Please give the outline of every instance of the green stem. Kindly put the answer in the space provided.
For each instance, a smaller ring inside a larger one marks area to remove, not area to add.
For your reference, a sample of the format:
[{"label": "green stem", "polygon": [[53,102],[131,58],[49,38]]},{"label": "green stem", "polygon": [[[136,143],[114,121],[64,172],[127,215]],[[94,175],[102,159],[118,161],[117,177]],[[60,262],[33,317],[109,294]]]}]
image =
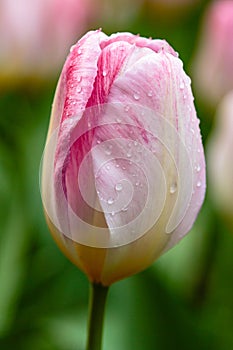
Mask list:
[{"label": "green stem", "polygon": [[102,285],[93,283],[90,289],[89,310],[88,333],[87,345],[86,350],[101,350],[102,334],[104,317],[104,313],[107,296],[108,290],[109,288]]}]

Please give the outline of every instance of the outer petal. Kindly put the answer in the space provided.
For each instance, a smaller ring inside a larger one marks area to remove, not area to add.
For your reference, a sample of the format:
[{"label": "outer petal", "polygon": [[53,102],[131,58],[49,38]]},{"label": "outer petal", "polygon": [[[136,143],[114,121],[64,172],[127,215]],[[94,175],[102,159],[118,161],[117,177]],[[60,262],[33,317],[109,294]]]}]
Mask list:
[{"label": "outer petal", "polygon": [[[116,184],[126,182],[133,183],[132,178],[134,171],[130,169],[130,164],[124,172],[124,164],[129,149],[122,147],[120,141],[116,144],[114,140],[125,139],[134,145],[134,141],[145,149],[139,159],[134,157],[138,150],[132,152],[131,161],[146,172],[147,179],[154,196],[145,216],[141,220],[141,225],[131,226],[125,220],[126,215],[124,208],[113,215],[109,210],[114,206],[108,205],[106,197],[102,204],[104,208],[106,221],[113,237],[119,227],[125,230],[125,235],[132,235],[132,242],[135,238],[135,234],[143,228],[143,219],[152,220],[153,210],[159,203],[163,203],[161,183],[161,176],[155,175],[154,182],[149,174],[154,173],[152,152],[156,156],[165,173],[166,184],[166,190],[163,209],[154,225],[147,232],[142,232],[141,238],[137,240],[129,246],[108,250],[103,275],[103,280],[105,284],[146,267],[165,250],[173,246],[191,228],[203,201],[205,190],[205,168],[204,157],[197,117],[196,116],[190,84],[190,80],[184,73],[181,61],[173,56],[162,51],[158,55],[141,48],[143,57],[131,64],[134,60],[133,56],[138,54],[136,48],[122,70],[122,74],[116,78],[110,91],[108,101],[110,105],[115,103],[120,107],[115,109],[115,115],[126,123],[129,127],[124,127],[123,123],[119,123],[119,127],[115,128],[112,143],[117,150],[119,158],[125,159],[117,162],[120,166],[111,172],[111,178],[107,174],[108,169],[99,174],[100,192],[102,184],[102,192],[110,198],[116,196]],[[132,221],[142,210],[142,200],[146,192],[144,188],[142,192],[137,191],[130,204],[127,208],[127,220]],[[102,159],[96,155],[93,159],[95,169],[99,169]],[[129,192],[125,191],[124,202],[129,201]],[[139,182],[143,182],[143,174],[138,172]],[[109,138],[108,130],[106,130],[105,139]],[[113,158],[117,158],[112,149]],[[104,135],[100,134],[101,139],[104,140]],[[135,189],[135,181],[132,189]],[[127,232],[130,227],[131,233]]]},{"label": "outer petal", "polygon": [[[87,33],[71,50],[71,52],[64,66],[57,88],[52,113],[51,120],[43,163],[42,183],[43,189],[42,195],[46,212],[52,222],[63,232],[69,235],[71,231],[69,219],[70,207],[74,207],[78,201],[81,212],[81,217],[89,221],[89,215],[94,216],[93,212],[89,211],[78,190],[77,181],[77,176],[80,164],[84,156],[91,146],[89,141],[87,121],[83,116],[86,105],[92,93],[94,81],[97,74],[97,63],[101,50],[99,44],[102,39],[106,37],[103,33],[98,31]],[[72,189],[77,188],[77,193]],[[92,191],[92,196],[96,195]],[[74,142],[76,147],[72,146]],[[89,60],[85,59],[89,56]]]},{"label": "outer petal", "polygon": [[106,46],[111,44],[115,42],[127,42],[138,47],[145,48],[149,48],[153,50],[154,52],[158,52],[162,50],[166,51],[175,56],[177,56],[177,54],[173,49],[165,40],[155,39],[154,40],[145,38],[138,35],[134,35],[130,33],[126,32],[122,32],[124,33],[119,33],[113,34],[108,38],[101,43],[101,48],[105,48]]}]

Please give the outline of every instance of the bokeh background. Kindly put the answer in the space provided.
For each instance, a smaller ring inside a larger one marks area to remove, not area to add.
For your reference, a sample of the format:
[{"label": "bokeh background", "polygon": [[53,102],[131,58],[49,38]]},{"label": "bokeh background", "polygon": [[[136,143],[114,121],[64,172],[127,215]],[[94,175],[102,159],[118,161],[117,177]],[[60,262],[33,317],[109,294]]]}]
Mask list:
[{"label": "bokeh background", "polygon": [[[50,235],[44,219],[39,188],[39,170],[55,87],[64,61],[70,47],[88,30],[101,27],[107,34],[119,31],[129,31],[143,36],[166,39],[178,52],[184,63],[184,67],[192,79],[196,105],[207,155],[209,141],[214,133],[218,133],[217,112],[224,95],[233,88],[233,1],[213,1],[191,0],[110,0],[22,0],[16,1],[0,0],[0,349],[37,350],[81,350],[85,348],[89,285],[86,277],[62,255]],[[227,213],[218,203],[218,196],[214,195],[215,185],[208,170],[208,187],[205,203],[191,232],[180,244],[167,253],[144,272],[117,283],[111,287],[107,305],[103,350],[133,350],[195,349],[228,350],[233,348],[233,210],[229,204]],[[233,176],[228,184],[224,178],[224,171],[219,171],[222,181],[229,189],[233,203]],[[229,8],[223,11],[220,6],[224,4]],[[228,158],[228,165],[233,163],[233,159]],[[233,139],[233,130],[229,133]]]}]

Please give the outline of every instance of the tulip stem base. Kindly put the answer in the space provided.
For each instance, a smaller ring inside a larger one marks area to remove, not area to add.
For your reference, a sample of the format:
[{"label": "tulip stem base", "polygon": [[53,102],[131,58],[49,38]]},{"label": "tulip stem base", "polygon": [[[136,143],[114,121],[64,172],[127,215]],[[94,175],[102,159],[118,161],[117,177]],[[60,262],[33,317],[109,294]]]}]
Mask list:
[{"label": "tulip stem base", "polygon": [[101,350],[102,337],[103,329],[104,314],[106,301],[109,287],[106,287],[100,284],[90,284],[89,311],[88,330],[88,334],[87,345],[86,350]]}]

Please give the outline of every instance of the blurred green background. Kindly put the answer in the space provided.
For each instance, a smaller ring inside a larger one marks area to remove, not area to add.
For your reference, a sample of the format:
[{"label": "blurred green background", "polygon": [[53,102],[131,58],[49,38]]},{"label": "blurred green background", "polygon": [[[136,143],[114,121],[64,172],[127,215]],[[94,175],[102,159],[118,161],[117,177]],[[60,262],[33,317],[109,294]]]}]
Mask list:
[{"label": "blurred green background", "polygon": [[[39,167],[45,141],[53,96],[60,70],[58,69],[50,78],[38,80],[11,78],[11,82],[2,79],[0,86],[0,284],[0,349],[37,350],[83,350],[85,346],[89,288],[87,278],[63,256],[50,236],[43,214],[39,188]],[[117,283],[111,287],[108,300],[105,322],[103,350],[126,350],[197,349],[226,350],[233,349],[233,239],[232,226],[228,225],[213,206],[208,191],[205,203],[191,232],[181,243],[163,256],[146,271]],[[115,17],[109,17],[107,11],[93,17],[86,29],[102,27],[107,34],[118,31],[128,31],[155,38],[165,38],[179,53],[186,71],[192,76],[190,67],[197,44],[203,12],[208,2],[202,1],[184,11],[173,12],[160,11],[152,6],[150,1],[144,1],[133,10],[134,4],[127,2],[128,7],[122,2],[118,5],[112,1],[108,5]],[[195,102],[200,119],[204,144],[212,128],[214,110],[196,98]]]}]

